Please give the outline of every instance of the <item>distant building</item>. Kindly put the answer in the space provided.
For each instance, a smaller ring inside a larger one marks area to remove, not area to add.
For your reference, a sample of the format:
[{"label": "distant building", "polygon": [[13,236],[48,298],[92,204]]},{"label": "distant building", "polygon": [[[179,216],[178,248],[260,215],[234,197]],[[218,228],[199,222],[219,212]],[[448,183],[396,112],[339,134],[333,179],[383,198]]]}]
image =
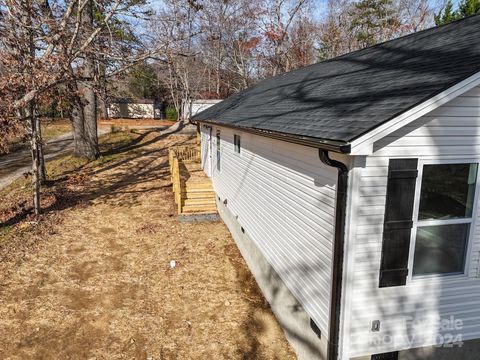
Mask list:
[{"label": "distant building", "polygon": [[195,100],[192,100],[184,104],[184,112],[185,116],[187,119],[194,116],[204,110],[222,101],[223,100],[217,99],[199,99]]},{"label": "distant building", "polygon": [[118,98],[112,100],[109,105],[108,110],[108,116],[111,118],[153,118],[160,119],[163,117],[162,110],[162,106],[160,102],[154,100],[146,99],[134,99]]}]

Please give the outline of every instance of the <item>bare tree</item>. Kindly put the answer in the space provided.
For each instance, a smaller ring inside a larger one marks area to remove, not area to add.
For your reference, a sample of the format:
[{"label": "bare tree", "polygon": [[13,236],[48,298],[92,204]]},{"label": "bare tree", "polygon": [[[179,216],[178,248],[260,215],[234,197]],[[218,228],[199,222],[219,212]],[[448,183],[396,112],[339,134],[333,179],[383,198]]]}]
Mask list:
[{"label": "bare tree", "polygon": [[297,17],[301,15],[302,11],[308,4],[308,0],[266,0],[264,4],[265,8],[265,15],[263,21],[263,25],[266,42],[264,58],[268,66],[266,76],[274,76],[279,73],[291,70],[292,67],[288,60],[287,53],[289,44],[291,27],[293,26]]},{"label": "bare tree", "polygon": [[52,63],[43,63],[37,59],[36,54],[38,44],[37,35],[35,31],[38,21],[36,14],[37,10],[34,3],[29,1],[16,3],[10,2],[6,4],[15,6],[8,7],[0,5],[2,21],[0,25],[1,44],[0,61],[4,70],[0,83],[0,96],[4,101],[0,110],[0,116],[2,125],[0,137],[4,139],[1,143],[5,144],[5,138],[11,135],[12,129],[19,131],[21,125],[29,141],[32,161],[32,184],[34,211],[37,216],[40,210],[40,185],[45,176],[40,123],[36,108],[39,98],[31,98],[19,104],[18,102],[22,95],[32,91],[39,82],[52,80],[39,69],[44,65],[48,68]]},{"label": "bare tree", "polygon": [[[70,89],[74,95],[74,115],[83,117],[82,126],[74,126],[75,145],[79,144],[78,139],[88,139],[91,145],[76,153],[93,158],[98,156],[96,124],[96,106],[95,93],[91,84],[95,79],[95,61],[92,55],[96,53],[99,38],[117,17],[125,18],[139,1],[95,1],[96,21],[93,20],[92,12],[93,0],[74,0],[70,2],[57,1],[11,0],[0,0],[0,62],[3,73],[0,83],[0,144],[6,149],[6,142],[13,136],[18,136],[18,130],[23,128],[29,139],[32,156],[32,172],[35,215],[40,213],[40,186],[43,176],[42,138],[39,118],[36,109],[38,103],[44,102],[51,103],[60,92],[56,91],[61,87]],[[152,55],[147,53],[118,57],[108,76],[118,74],[136,61]],[[85,120],[85,113],[90,114],[90,122]],[[80,79],[80,85],[76,82]],[[111,53],[107,55],[114,57]]]},{"label": "bare tree", "polygon": [[189,103],[195,87],[193,83],[200,81],[203,74],[197,71],[196,60],[198,53],[198,47],[196,43],[196,36],[201,33],[198,23],[198,13],[201,9],[201,6],[192,1],[165,0],[165,9],[157,15],[157,20],[152,27],[155,32],[155,44],[164,44],[163,50],[163,55],[160,60],[163,65],[161,74],[159,74],[159,78],[169,91],[171,101],[179,115],[179,119],[184,119],[186,114],[184,114],[185,105]]},{"label": "bare tree", "polygon": [[309,16],[301,16],[296,19],[291,29],[289,37],[290,40],[286,55],[288,59],[289,68],[298,68],[306,66],[316,62],[318,59],[318,53],[320,38],[320,25]]},{"label": "bare tree", "polygon": [[320,59],[327,59],[340,55],[380,42],[421,30],[433,24],[433,12],[427,0],[380,0],[383,10],[373,1],[354,2],[350,0],[329,0],[326,16],[320,25]]},{"label": "bare tree", "polygon": [[434,25],[433,19],[434,15],[434,5],[432,6],[428,0],[397,0],[397,7],[399,12],[399,16],[402,26],[399,36],[418,31]]}]

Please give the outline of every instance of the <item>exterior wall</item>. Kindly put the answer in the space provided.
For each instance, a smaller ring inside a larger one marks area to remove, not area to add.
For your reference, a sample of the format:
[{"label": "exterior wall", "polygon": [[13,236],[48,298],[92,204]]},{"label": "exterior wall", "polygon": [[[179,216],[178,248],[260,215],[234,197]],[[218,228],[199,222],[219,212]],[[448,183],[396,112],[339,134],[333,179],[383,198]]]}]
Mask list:
[{"label": "exterior wall", "polygon": [[[356,161],[357,165],[353,172],[358,181],[353,188],[355,206],[348,221],[353,230],[348,233],[347,265],[347,298],[345,303],[343,359],[371,354],[433,345],[439,342],[459,339],[458,334],[465,340],[480,338],[480,228],[478,202],[469,251],[470,256],[467,260],[467,275],[430,278],[408,280],[406,287],[378,288],[388,165],[389,157],[412,157],[421,160],[433,160],[448,159],[466,162],[480,162],[480,86],[457,98],[375,144],[375,154]],[[442,329],[434,322],[439,319],[449,320],[451,316],[463,323],[454,329]],[[370,332],[372,320],[381,320],[380,332],[374,333]],[[480,198],[480,193],[477,185],[476,199]],[[452,359],[460,358],[453,354]],[[418,321],[414,325],[410,320]]]},{"label": "exterior wall", "polygon": [[[267,138],[226,128],[221,128],[221,171],[217,169],[216,143],[213,147],[214,164],[212,178],[215,191],[222,201],[227,201],[227,207],[280,278],[320,329],[323,337],[328,337],[328,326],[332,259],[332,246],[334,235],[335,194],[337,175],[337,169],[323,165],[318,156],[318,150]],[[241,136],[241,154],[235,153],[233,142],[234,133]],[[202,160],[206,151],[206,128],[202,125]],[[216,127],[213,127],[212,141],[216,142]]]},{"label": "exterior wall", "polygon": [[229,229],[240,251],[256,280],[256,281],[274,313],[284,330],[286,337],[294,349],[299,360],[323,360],[327,358],[327,352],[328,342],[324,336],[319,337],[311,328],[310,317],[269,263],[247,233],[241,231],[241,226],[235,217],[230,211],[227,205],[220,201],[217,196],[217,206],[219,214]]},{"label": "exterior wall", "polygon": [[191,116],[193,116],[206,109],[212,106],[221,101],[222,100],[206,100],[202,101],[200,100],[196,100],[198,101],[193,101],[191,107]]},{"label": "exterior wall", "polygon": [[154,104],[143,104],[115,103],[110,104],[108,109],[109,117],[114,118],[155,118],[154,108]]},{"label": "exterior wall", "polygon": [[[398,360],[471,360],[478,360],[480,352],[480,340],[478,339],[465,341],[462,347],[456,347],[452,348],[431,346],[407,350],[399,351]],[[371,360],[371,356],[359,357],[353,358],[350,360]]]},{"label": "exterior wall", "polygon": [[201,163],[202,167],[207,175],[211,177],[212,158],[213,156],[212,151],[213,147],[210,141],[210,136],[214,137],[214,133],[212,127],[207,125],[201,125]]},{"label": "exterior wall", "polygon": [[187,119],[214,105],[222,101],[223,100],[204,99],[206,100],[193,100],[188,102],[184,104],[184,113]]}]

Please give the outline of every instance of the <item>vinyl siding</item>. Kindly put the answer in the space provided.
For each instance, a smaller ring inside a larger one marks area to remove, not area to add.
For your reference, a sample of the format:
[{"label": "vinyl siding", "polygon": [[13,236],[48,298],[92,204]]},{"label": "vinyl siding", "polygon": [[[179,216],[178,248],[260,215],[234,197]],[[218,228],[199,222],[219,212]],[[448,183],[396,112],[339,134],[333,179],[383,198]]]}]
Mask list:
[{"label": "vinyl siding", "polygon": [[[322,164],[318,156],[318,150],[246,133],[236,132],[228,128],[221,128],[221,170],[217,171],[215,150],[213,154],[214,164],[212,178],[215,191],[222,201],[227,200],[227,206],[275,270],[321,330],[324,337],[328,335],[328,325],[332,255],[332,245],[334,229],[335,195],[337,171]],[[234,133],[241,136],[241,154],[235,153],[233,142]],[[213,128],[214,135],[218,128]],[[206,144],[201,147],[206,151]],[[216,136],[211,140],[216,142]]]},{"label": "vinyl siding", "polygon": [[201,165],[204,170],[207,157],[209,157],[208,150],[208,142],[207,144],[208,137],[207,133],[209,130],[204,126],[206,125],[201,125],[200,131],[201,143]]},{"label": "vinyl siding", "polygon": [[[202,125],[201,128],[201,163],[202,167],[207,175],[210,176],[210,171],[212,164],[212,157],[211,150],[214,148],[209,146],[210,129],[211,127],[206,125]],[[215,136],[213,130],[211,132],[211,137]]]},{"label": "vinyl siding", "polygon": [[[347,338],[345,358],[430,345],[443,338],[448,340],[450,335],[462,334],[464,340],[480,338],[480,227],[478,201],[473,233],[467,266],[467,276],[433,278],[409,281],[406,286],[387,288],[378,287],[388,166],[389,159],[393,157],[414,157],[423,160],[449,159],[464,162],[478,162],[480,158],[480,87],[472,90],[428,114],[413,123],[376,143],[374,155],[366,157],[364,166],[360,170],[358,191],[355,195],[356,213],[350,219],[356,226],[355,236],[348,239],[353,256],[348,272],[349,279],[353,287],[351,291],[349,327],[345,332]],[[463,321],[462,329],[456,330],[448,329],[440,330],[434,325],[433,318],[447,319],[452,316]],[[378,334],[370,332],[372,320],[381,320],[381,330]],[[375,337],[393,336],[395,342],[374,344]],[[425,321],[425,328],[411,326],[407,319]],[[480,196],[477,186],[476,198]]]}]

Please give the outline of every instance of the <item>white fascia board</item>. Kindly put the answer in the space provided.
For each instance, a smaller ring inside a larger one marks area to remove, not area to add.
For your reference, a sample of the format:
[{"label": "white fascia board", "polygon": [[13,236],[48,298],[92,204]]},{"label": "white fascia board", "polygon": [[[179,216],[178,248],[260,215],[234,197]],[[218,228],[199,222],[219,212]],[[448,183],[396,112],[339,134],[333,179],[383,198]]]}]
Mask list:
[{"label": "white fascia board", "polygon": [[480,85],[480,72],[475,74],[451,87],[441,93],[418,105],[406,112],[398,116],[351,142],[351,151],[350,155],[371,155],[373,152],[373,144],[377,141],[432,111],[477,86]]}]

